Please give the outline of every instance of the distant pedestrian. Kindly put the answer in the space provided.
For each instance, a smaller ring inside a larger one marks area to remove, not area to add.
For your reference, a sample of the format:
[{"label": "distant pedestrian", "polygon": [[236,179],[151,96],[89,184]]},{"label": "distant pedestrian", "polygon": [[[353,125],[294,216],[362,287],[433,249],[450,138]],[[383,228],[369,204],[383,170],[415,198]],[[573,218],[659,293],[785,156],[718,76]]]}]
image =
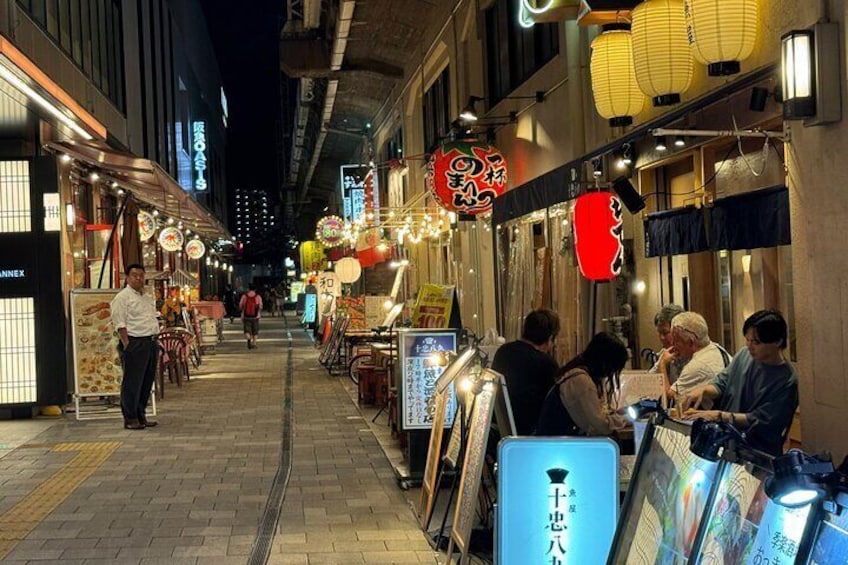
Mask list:
[{"label": "distant pedestrian", "polygon": [[227,285],[226,289],[223,296],[226,314],[232,324],[235,317],[239,312],[237,294],[231,285]]},{"label": "distant pedestrian", "polygon": [[255,291],[255,285],[251,283],[249,286],[249,291],[241,297],[239,305],[243,322],[244,331],[248,349],[252,349],[257,347],[257,338],[259,331],[259,322],[263,305],[262,297]]},{"label": "distant pedestrian", "polygon": [[156,426],[157,422],[147,420],[145,413],[154,381],[157,352],[156,338],[159,330],[154,296],[144,293],[145,273],[144,267],[139,264],[131,264],[126,268],[127,284],[115,297],[111,303],[111,316],[112,322],[120,338],[120,348],[123,370],[123,377],[121,387],[121,407],[124,419],[124,429],[138,430]]}]

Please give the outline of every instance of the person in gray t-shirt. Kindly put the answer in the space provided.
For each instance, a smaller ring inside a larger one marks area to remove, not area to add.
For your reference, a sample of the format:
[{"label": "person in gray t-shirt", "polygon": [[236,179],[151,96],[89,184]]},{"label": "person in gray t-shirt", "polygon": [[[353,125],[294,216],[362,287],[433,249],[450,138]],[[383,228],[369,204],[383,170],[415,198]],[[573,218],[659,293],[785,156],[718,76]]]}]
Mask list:
[{"label": "person in gray t-shirt", "polygon": [[[787,325],[782,315],[774,310],[762,310],[755,313],[744,322],[743,330],[747,345],[736,354],[729,366],[718,374],[712,382],[703,386],[686,396],[683,401],[684,418],[689,420],[702,419],[714,422],[727,422],[745,431],[747,443],[752,447],[773,455],[781,455],[798,402],[798,377],[794,368],[782,355],[787,343]],[[706,408],[713,401],[713,409],[705,410],[701,409],[686,413],[688,408]]]}]

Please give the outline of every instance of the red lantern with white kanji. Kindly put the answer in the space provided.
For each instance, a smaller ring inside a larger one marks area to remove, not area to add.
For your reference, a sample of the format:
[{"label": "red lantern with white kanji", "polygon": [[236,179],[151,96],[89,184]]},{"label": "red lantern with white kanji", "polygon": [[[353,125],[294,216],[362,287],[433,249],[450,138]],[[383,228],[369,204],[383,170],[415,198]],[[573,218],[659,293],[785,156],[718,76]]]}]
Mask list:
[{"label": "red lantern with white kanji", "polygon": [[616,196],[606,192],[596,192],[583,195],[577,198],[574,209],[574,229],[575,249],[581,274],[588,279],[595,281],[607,281],[616,278],[620,273],[624,258],[622,235],[623,230],[622,219],[622,204]]},{"label": "red lantern with white kanji", "polygon": [[447,210],[465,214],[477,214],[487,212],[492,208],[494,199],[505,192],[507,180],[507,168],[506,159],[494,146],[476,141],[454,141],[441,146],[433,153],[427,164],[426,184],[430,191]]}]

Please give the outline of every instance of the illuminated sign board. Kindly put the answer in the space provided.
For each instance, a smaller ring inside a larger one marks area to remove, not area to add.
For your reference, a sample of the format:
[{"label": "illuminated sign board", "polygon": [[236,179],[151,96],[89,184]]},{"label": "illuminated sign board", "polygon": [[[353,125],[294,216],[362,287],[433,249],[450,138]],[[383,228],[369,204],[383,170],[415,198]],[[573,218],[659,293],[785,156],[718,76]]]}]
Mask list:
[{"label": "illuminated sign board", "polygon": [[59,193],[43,193],[44,217],[44,232],[57,232],[61,230],[61,205]]},{"label": "illuminated sign board", "polygon": [[[430,361],[434,353],[458,352],[458,339],[456,331],[436,331],[424,329],[399,331],[398,364],[400,368],[401,426],[402,430],[423,429],[431,429],[436,409],[435,403],[436,383],[445,368]],[[453,416],[456,412],[457,400],[454,385],[450,386],[444,426],[449,428],[453,423]]]},{"label": "illuminated sign board", "polygon": [[556,565],[605,563],[616,527],[619,494],[618,475],[618,446],[608,438],[509,438],[500,441],[499,450],[497,542],[496,562],[506,565],[541,563]]},{"label": "illuminated sign board", "polygon": [[197,121],[193,123],[192,131],[193,147],[194,154],[193,159],[193,167],[195,172],[194,187],[195,191],[206,191],[208,187],[207,174],[207,146],[206,123],[202,121]]},{"label": "illuminated sign board", "polygon": [[0,269],[0,279],[21,279],[26,278],[26,271],[23,269]]},{"label": "illuminated sign board", "polygon": [[343,206],[343,219],[348,222],[364,217],[366,209],[366,180],[368,171],[368,167],[364,167],[360,165],[344,165],[340,167],[340,178]]}]

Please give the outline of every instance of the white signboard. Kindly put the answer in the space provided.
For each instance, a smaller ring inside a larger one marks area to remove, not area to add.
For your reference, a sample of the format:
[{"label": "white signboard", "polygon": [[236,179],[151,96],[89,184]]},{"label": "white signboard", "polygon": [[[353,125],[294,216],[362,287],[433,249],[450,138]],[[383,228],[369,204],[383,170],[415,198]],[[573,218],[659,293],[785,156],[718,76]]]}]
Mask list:
[{"label": "white signboard", "polygon": [[61,230],[61,210],[60,197],[58,193],[43,193],[44,217],[44,232],[56,232]]},{"label": "white signboard", "polygon": [[[430,429],[435,415],[435,402],[436,384],[445,368],[433,362],[433,353],[457,352],[457,333],[454,331],[421,329],[400,331],[398,344],[400,375],[400,384],[401,426],[403,430]],[[445,427],[452,425],[457,403],[454,386],[451,385],[446,410]]]}]

